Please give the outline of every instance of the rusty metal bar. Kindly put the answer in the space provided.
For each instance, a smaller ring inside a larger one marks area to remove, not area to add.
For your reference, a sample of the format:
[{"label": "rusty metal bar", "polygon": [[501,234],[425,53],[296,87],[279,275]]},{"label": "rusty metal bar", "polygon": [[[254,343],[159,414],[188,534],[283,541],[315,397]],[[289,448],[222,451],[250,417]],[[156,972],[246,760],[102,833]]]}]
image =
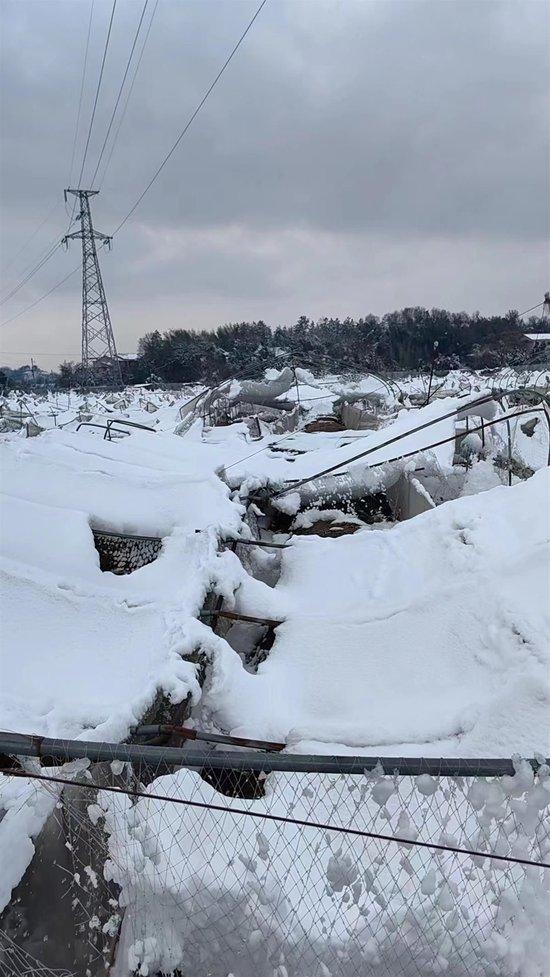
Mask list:
[{"label": "rusty metal bar", "polygon": [[172,724],[155,724],[151,725],[140,725],[133,730],[133,734],[139,736],[154,736],[164,734],[170,735],[174,734],[184,739],[231,745],[254,749],[278,752],[285,748],[285,744],[274,742],[238,737],[227,734],[218,734]]},{"label": "rusty metal bar", "polygon": [[240,539],[230,541],[239,544],[253,546],[257,546],[267,548],[274,548],[278,549],[291,548],[291,544],[285,543],[276,543],[254,539]]},{"label": "rusty metal bar", "polygon": [[281,620],[276,620],[248,615],[220,609],[220,610],[202,612],[200,616],[216,618],[222,617],[231,620],[259,624],[268,627],[276,627],[283,623]]}]

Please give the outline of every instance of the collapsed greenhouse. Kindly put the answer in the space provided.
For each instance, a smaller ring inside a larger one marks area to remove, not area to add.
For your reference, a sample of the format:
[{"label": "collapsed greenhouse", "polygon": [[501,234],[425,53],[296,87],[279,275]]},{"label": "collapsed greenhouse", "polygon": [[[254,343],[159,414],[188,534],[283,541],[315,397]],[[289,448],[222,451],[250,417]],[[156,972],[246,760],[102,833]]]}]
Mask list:
[{"label": "collapsed greenhouse", "polygon": [[181,391],[127,389],[121,394],[18,396],[2,404],[4,493],[0,807],[1,899],[0,966],[6,973],[179,974],[189,977],[347,977],[384,974],[542,975],[549,950],[544,922],[550,883],[548,680],[548,473],[550,414],[547,375],[449,374],[427,395],[426,378],[312,376],[307,370],[288,370]]}]

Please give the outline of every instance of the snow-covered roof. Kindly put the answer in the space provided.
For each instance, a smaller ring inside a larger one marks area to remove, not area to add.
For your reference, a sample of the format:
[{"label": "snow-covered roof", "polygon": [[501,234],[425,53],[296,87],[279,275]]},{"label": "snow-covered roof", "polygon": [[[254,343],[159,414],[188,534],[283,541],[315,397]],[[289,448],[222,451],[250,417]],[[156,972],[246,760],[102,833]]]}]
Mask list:
[{"label": "snow-covered roof", "polygon": [[[194,667],[180,656],[216,636],[196,620],[208,587],[233,585],[224,580],[226,558],[217,555],[218,536],[240,529],[243,508],[229,500],[227,488],[214,473],[212,450],[198,451],[195,443],[166,435],[138,431],[117,444],[102,440],[83,428],[78,434],[56,430],[30,441],[12,440],[2,444],[3,498],[2,570],[4,599],[0,707],[0,728],[68,736],[86,735],[118,739],[140,718],[160,688],[176,702],[199,691]],[[163,537],[163,550],[156,561],[125,577],[101,572],[91,527],[119,532]]]}]

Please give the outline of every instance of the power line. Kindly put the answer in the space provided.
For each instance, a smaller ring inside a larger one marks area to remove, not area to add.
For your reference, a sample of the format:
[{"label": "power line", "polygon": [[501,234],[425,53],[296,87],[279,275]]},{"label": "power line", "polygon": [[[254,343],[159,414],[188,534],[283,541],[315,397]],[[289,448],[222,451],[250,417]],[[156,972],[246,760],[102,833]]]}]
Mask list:
[{"label": "power line", "polygon": [[80,187],[87,156],[98,102],[109,45],[117,0],[113,0],[113,4],[111,12],[107,35],[104,48],[100,71],[94,101],[84,152],[82,163],[78,180],[78,186]]},{"label": "power line", "polygon": [[91,0],[91,3],[86,42],[80,91],[77,115],[73,143],[71,160],[68,184],[70,186],[71,184],[80,121],[84,87],[87,68],[88,57],[94,6],[94,0]]},{"label": "power line", "polygon": [[523,312],[519,313],[519,317],[521,317],[537,309],[544,305],[544,302],[540,302],[539,304],[531,308],[526,310]]},{"label": "power line", "polygon": [[138,39],[141,28],[149,0],[145,0],[134,37],[130,52],[114,106],[94,173],[88,185],[93,187],[105,150],[124,87]]},{"label": "power line", "polygon": [[[118,232],[137,208],[173,154],[186,133],[204,105],[255,22],[261,11],[268,1],[262,0],[259,6],[208,89],[202,98],[170,150],[164,158],[146,187],[131,209],[119,224],[114,233]],[[90,142],[101,86],[117,0],[113,0],[113,3],[93,107],[78,183],[81,182]],[[79,269],[75,268],[71,272],[34,302],[18,313],[1,323],[0,327],[5,325],[25,314],[50,295]],[[143,53],[144,47],[140,56],[140,60]],[[38,266],[33,273],[39,270]]]},{"label": "power line", "polygon": [[0,300],[0,304],[3,304],[13,297],[47,262],[53,255],[61,245],[61,241],[57,240],[53,245],[49,247],[47,251],[43,256],[23,278],[18,284],[13,287],[9,293]]},{"label": "power line", "polygon": [[116,228],[113,234],[118,232],[137,208],[166,165],[207,100],[255,22],[268,0],[261,0],[260,4],[250,21],[216,76],[197,106],[169,151],[165,156],[149,182],[132,207]]},{"label": "power line", "polygon": [[[63,241],[59,238],[53,240],[41,254],[36,264],[27,266],[23,273],[23,279],[18,282],[11,290],[8,294],[0,299],[0,304],[7,302],[10,298],[34,276],[53,255]],[[72,219],[66,232],[67,234],[74,222]]]},{"label": "power line", "polygon": [[[52,350],[44,351],[34,350],[32,355],[36,357],[51,356],[55,357],[60,356],[80,356],[80,351],[50,351]],[[17,351],[0,349],[0,356],[30,356],[28,350],[24,351]]]},{"label": "power line", "polygon": [[0,328],[15,320],[29,311],[37,305],[51,294],[77,272],[81,269],[81,265],[79,264],[60,281],[40,297],[28,306],[16,314],[0,323]]},{"label": "power line", "polygon": [[27,247],[46,223],[59,205],[57,198],[52,207],[48,210],[47,214],[26,240],[24,243],[12,257],[4,269],[4,273],[10,268],[19,256]]},{"label": "power line", "polygon": [[125,116],[142,60],[158,5],[159,0],[156,0],[141,49],[133,76],[119,120],[111,146],[107,160],[100,182],[100,188],[102,187],[118,138]]},{"label": "power line", "polygon": [[[110,785],[100,787],[107,792],[180,805],[202,810],[210,810],[237,816],[251,817],[259,821],[268,821],[277,823],[294,825],[305,828],[314,828],[325,832],[332,831],[336,833],[396,843],[400,845],[419,847],[431,850],[443,851],[510,863],[550,869],[550,862],[536,861],[479,850],[462,848],[382,833],[368,831],[341,825],[307,820],[208,802],[198,801],[136,789]],[[6,776],[13,776],[28,779],[74,786],[90,790],[93,786],[82,781],[56,776],[47,776],[24,770],[1,769],[0,773]]]},{"label": "power line", "polygon": [[[83,69],[80,89],[78,109],[72,151],[69,179],[70,185],[74,162],[81,111],[88,56],[94,5],[94,0],[91,0],[91,5],[87,33]],[[7,301],[17,293],[49,259],[56,251],[61,241],[57,240],[48,247],[31,271],[23,273],[23,278],[6,296],[1,299],[2,303]],[[58,201],[55,201],[52,207],[42,221],[11,260],[8,267],[12,265],[15,260],[23,251],[44,225],[58,206]]]}]

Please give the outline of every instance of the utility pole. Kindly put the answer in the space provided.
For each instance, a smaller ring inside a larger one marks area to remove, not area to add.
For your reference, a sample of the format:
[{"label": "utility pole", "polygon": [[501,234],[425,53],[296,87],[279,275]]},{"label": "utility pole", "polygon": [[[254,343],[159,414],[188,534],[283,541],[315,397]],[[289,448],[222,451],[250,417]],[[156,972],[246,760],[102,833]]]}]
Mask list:
[{"label": "utility pole", "polygon": [[121,366],[118,357],[97,254],[96,239],[111,247],[111,237],[94,229],[92,219],[89,198],[99,192],[94,190],[66,189],[64,193],[66,202],[68,193],[75,195],[79,199],[80,211],[77,217],[80,221],[80,231],[68,234],[63,239],[66,248],[70,239],[80,239],[82,243],[82,349],[81,353],[82,365],[91,382],[96,381],[107,374],[112,382],[122,384]]},{"label": "utility pole", "polygon": [[431,395],[432,384],[435,365],[436,354],[439,344],[440,343],[436,340],[433,345],[431,364],[427,397],[425,404],[426,407],[429,404]]}]

